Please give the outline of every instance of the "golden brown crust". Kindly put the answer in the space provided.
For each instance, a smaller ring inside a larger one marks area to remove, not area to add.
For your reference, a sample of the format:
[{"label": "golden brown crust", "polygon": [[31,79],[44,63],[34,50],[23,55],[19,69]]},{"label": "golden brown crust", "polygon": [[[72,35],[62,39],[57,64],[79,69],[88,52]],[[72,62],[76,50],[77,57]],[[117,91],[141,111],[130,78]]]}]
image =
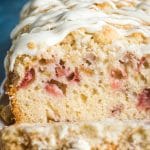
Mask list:
[{"label": "golden brown crust", "polygon": [[15,122],[18,123],[25,122],[32,123],[36,122],[40,123],[44,123],[48,121],[45,120],[47,119],[45,113],[44,114],[44,110],[43,106],[41,109],[40,103],[36,102],[33,102],[26,107],[25,104],[23,107],[23,103],[19,103],[17,100],[13,99],[12,101],[11,99],[12,111],[12,112],[15,117]]},{"label": "golden brown crust", "polygon": [[[23,101],[18,101],[15,96],[17,91],[17,89],[18,88],[10,86],[12,87],[7,90],[10,92],[8,92],[10,99],[10,106],[11,106],[10,108],[13,115],[16,123],[25,122],[33,122],[31,123],[38,122],[44,122],[42,123],[46,122],[44,118],[43,116],[43,118],[37,115],[38,113],[40,116],[40,112],[44,112],[40,110],[40,106],[38,105],[41,105],[37,102],[31,102],[31,103],[27,105],[29,106],[23,105]],[[36,114],[37,118],[35,118],[33,114]]]},{"label": "golden brown crust", "polygon": [[11,99],[11,105],[12,109],[11,109],[13,114],[15,117],[15,122],[18,123],[21,121],[21,117],[23,120],[24,117],[22,116],[24,116],[20,109],[20,107],[17,103],[17,100],[13,99],[12,101]]}]

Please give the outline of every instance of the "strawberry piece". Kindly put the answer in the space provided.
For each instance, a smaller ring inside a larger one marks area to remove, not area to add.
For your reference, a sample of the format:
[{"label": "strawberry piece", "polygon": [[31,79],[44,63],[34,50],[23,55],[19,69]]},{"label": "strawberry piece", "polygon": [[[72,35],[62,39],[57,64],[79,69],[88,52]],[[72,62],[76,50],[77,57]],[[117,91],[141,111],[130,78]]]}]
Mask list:
[{"label": "strawberry piece", "polygon": [[142,66],[145,62],[146,61],[145,57],[142,57],[137,65],[137,71],[140,72]]},{"label": "strawberry piece", "polygon": [[117,89],[115,90],[120,89],[121,89],[122,85],[120,80],[115,79],[111,81],[111,85],[112,89]]},{"label": "strawberry piece", "polygon": [[58,66],[58,67],[55,68],[56,76],[59,77],[65,76],[65,72],[64,68]]},{"label": "strawberry piece", "polygon": [[32,83],[35,78],[35,71],[32,67],[32,69],[28,70],[25,74],[24,78],[21,83],[19,87],[21,88],[25,88],[30,84]]},{"label": "strawberry piece", "polygon": [[63,96],[63,93],[61,89],[55,84],[47,83],[45,87],[46,91],[50,94],[56,97],[61,96]]},{"label": "strawberry piece", "polygon": [[138,96],[138,102],[137,107],[144,110],[150,109],[150,88],[147,88],[143,90]]},{"label": "strawberry piece", "polygon": [[56,75],[58,77],[67,76],[69,73],[69,68],[67,69],[64,67],[58,65],[55,69]]},{"label": "strawberry piece", "polygon": [[73,72],[68,76],[67,77],[68,80],[74,82],[80,82],[80,78],[78,68],[75,68],[75,71]]},{"label": "strawberry piece", "polygon": [[60,60],[59,65],[58,63],[56,69],[55,67],[55,72],[57,77],[68,76],[69,72],[70,74],[70,69],[65,67],[65,62],[62,60]]},{"label": "strawberry piece", "polygon": [[111,79],[111,83],[110,84],[113,90],[114,89],[118,90],[122,89],[122,80],[127,78],[127,74],[124,69],[121,68],[117,69],[119,68],[115,68],[113,69],[112,69],[110,73]]}]

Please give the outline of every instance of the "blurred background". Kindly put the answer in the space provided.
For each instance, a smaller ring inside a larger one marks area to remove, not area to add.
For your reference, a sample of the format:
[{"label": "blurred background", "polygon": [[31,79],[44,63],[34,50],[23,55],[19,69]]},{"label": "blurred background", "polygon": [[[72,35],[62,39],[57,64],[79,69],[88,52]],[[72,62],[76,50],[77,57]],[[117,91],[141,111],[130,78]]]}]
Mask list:
[{"label": "blurred background", "polygon": [[4,58],[6,54],[7,50],[9,50],[10,46],[11,46],[10,33],[14,27],[15,27],[19,20],[19,16],[21,9],[23,6],[27,1],[28,0],[0,0],[0,84],[4,78],[4,68],[3,66]]}]

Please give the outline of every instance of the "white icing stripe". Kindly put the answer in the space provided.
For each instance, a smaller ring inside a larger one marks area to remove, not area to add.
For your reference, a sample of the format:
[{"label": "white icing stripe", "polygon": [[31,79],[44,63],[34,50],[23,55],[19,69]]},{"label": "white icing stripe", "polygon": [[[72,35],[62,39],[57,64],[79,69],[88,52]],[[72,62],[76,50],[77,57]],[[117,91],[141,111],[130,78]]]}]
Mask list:
[{"label": "white icing stripe", "polygon": [[[149,1],[139,0],[134,0],[135,6],[128,7],[128,4],[133,1],[127,0],[123,2],[115,0],[41,0],[33,0],[24,6],[21,16],[22,20],[20,24],[14,29],[11,35],[12,39],[14,39],[12,47],[13,53],[10,57],[11,64],[9,68],[12,72],[14,65],[17,56],[25,54],[35,56],[35,55],[43,53],[48,47],[56,44],[63,40],[67,34],[79,28],[83,27],[87,29],[87,32],[94,32],[100,30],[104,25],[109,24],[109,25],[116,24],[123,25],[130,24],[136,27],[132,30],[125,30],[116,29],[122,36],[128,36],[130,33],[139,32],[143,33],[145,36],[150,37],[149,27],[150,21],[150,15],[149,11],[150,7],[149,5]],[[108,3],[111,7],[109,13],[106,11],[108,13],[103,12],[94,6],[95,3]],[[37,44],[37,48],[30,50],[28,49],[27,44],[30,42],[34,42]],[[28,33],[19,33],[26,25],[30,25]],[[118,8],[119,2],[125,7]],[[149,53],[149,49],[145,52]],[[17,39],[14,38],[17,37]]]},{"label": "white icing stripe", "polygon": [[24,27],[33,23],[34,23],[34,21],[40,16],[32,16],[28,18],[27,18],[20,23],[20,24],[15,27],[15,31],[14,29],[11,33],[11,37],[12,39],[16,37],[19,31]]},{"label": "white icing stripe", "polygon": [[[24,54],[35,56],[36,54],[44,52],[48,47],[56,44],[63,40],[67,34],[68,34],[72,31],[76,30],[78,28],[83,27],[87,28],[89,32],[94,32],[100,30],[101,28],[105,23],[101,20],[99,22],[95,23],[98,18],[92,18],[89,22],[88,20],[88,25],[87,22],[83,20],[82,22],[77,20],[75,25],[73,21],[71,21],[68,23],[67,24],[65,23],[61,26],[61,30],[60,28],[58,28],[52,32],[48,31],[41,31],[37,33],[27,34],[22,35],[17,41],[14,48],[15,49],[10,59],[11,64],[10,65],[10,69],[12,72],[14,64],[17,56]],[[27,45],[30,41],[37,43],[40,43],[38,47],[41,47],[41,49],[28,50]],[[39,46],[41,45],[46,45],[43,47]]]},{"label": "white icing stripe", "polygon": [[[122,10],[115,10],[114,13],[118,13],[122,15],[134,17],[134,18],[143,20],[145,22],[150,24],[150,15],[149,15],[144,12],[140,10],[132,10],[124,9]],[[149,8],[150,10],[150,7]]]}]

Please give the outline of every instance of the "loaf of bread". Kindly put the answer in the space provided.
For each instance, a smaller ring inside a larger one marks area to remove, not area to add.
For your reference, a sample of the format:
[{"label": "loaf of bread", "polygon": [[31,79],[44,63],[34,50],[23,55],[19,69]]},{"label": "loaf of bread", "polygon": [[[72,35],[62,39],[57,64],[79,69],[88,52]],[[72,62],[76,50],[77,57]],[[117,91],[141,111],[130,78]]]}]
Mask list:
[{"label": "loaf of bread", "polygon": [[[5,92],[8,96],[10,101],[10,107],[16,122],[21,123],[25,122],[32,123],[45,123],[53,121],[95,121],[110,118],[115,118],[123,120],[133,119],[142,120],[146,120],[150,119],[150,26],[150,0],[136,0],[132,1],[128,0],[84,0],[32,0],[25,5],[21,14],[21,20],[11,34],[12,42],[12,46],[5,60],[5,66],[7,74],[7,78],[5,84]],[[19,126],[15,132],[20,129],[26,132],[26,128]],[[15,127],[11,127],[7,130],[13,129]]]},{"label": "loaf of bread", "polygon": [[14,125],[9,127],[4,128],[0,133],[0,146],[2,150],[28,150],[26,149],[33,150],[133,150],[150,150],[150,126],[148,122],[147,123],[128,121],[123,122],[115,120],[106,121],[89,123],[62,123],[40,124],[24,124]]}]

